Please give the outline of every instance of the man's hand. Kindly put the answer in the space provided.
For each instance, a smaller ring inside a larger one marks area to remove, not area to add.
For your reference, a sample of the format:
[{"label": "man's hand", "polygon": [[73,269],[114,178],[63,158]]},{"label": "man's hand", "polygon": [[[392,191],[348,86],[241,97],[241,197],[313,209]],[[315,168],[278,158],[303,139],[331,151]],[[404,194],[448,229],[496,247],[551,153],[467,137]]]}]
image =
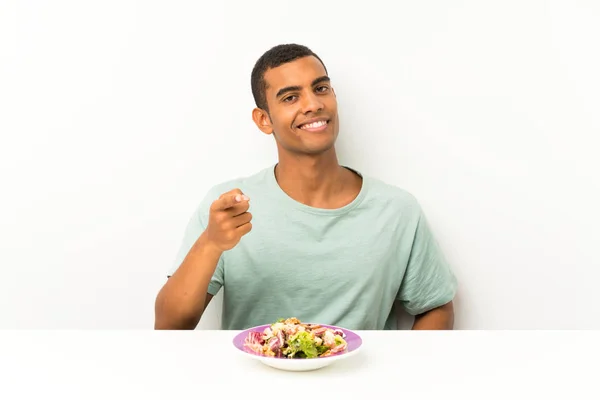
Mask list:
[{"label": "man's hand", "polygon": [[209,215],[209,222],[205,232],[208,243],[217,249],[222,252],[233,248],[238,244],[242,236],[248,233],[252,228],[251,220],[253,216],[248,212],[249,206],[249,198],[242,193],[240,189],[235,189],[222,195],[211,204]]}]

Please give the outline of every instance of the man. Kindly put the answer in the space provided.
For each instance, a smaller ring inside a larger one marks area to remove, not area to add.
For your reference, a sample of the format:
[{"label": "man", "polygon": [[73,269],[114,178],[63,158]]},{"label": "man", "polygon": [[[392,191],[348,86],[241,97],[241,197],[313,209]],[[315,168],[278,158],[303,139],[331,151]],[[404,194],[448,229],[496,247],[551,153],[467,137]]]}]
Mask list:
[{"label": "man", "polygon": [[248,177],[233,180],[213,187],[201,203],[188,224],[182,245],[171,274],[157,296],[155,307],[155,329],[195,329],[211,298],[224,287],[223,329],[243,329],[273,322],[280,318],[296,317],[302,321],[336,325],[351,329],[395,329],[395,308],[400,305],[416,318],[412,329],[453,329],[453,301],[456,290],[456,280],[439,249],[415,198],[405,191],[339,164],[334,145],[340,129],[336,96],[325,66],[319,57],[304,45],[279,45],[266,52],[256,63],[251,76],[251,84],[256,106],[251,117],[261,131],[274,137],[278,152],[278,163]]}]

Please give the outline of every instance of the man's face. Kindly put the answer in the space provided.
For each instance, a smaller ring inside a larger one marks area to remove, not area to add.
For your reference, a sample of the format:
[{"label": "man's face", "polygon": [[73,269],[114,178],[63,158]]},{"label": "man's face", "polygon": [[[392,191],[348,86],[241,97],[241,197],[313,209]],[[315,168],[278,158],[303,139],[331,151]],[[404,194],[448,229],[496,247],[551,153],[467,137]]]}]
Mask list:
[{"label": "man's face", "polygon": [[317,58],[311,56],[298,59],[275,68],[267,70],[264,77],[267,84],[266,97],[270,115],[262,115],[257,124],[264,133],[273,133],[279,145],[286,151],[297,154],[308,154],[313,155],[322,153],[333,147],[339,131],[339,124],[337,112],[337,101],[324,67]]}]

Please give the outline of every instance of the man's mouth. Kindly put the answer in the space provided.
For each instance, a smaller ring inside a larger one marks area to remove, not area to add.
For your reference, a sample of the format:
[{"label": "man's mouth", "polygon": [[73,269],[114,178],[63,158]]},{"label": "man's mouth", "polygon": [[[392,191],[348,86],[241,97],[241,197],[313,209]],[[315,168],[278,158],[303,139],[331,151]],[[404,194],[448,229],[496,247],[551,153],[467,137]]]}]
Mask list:
[{"label": "man's mouth", "polygon": [[325,119],[321,119],[316,121],[305,123],[298,125],[298,129],[300,129],[311,132],[316,132],[324,130],[327,126],[329,122],[329,121]]}]

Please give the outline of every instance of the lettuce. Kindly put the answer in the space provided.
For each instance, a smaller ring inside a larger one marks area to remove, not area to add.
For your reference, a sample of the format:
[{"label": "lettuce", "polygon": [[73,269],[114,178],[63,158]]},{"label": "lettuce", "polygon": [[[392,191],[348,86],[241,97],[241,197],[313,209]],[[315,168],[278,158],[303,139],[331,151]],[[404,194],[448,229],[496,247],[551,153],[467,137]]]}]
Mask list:
[{"label": "lettuce", "polygon": [[303,331],[297,333],[291,337],[288,341],[289,348],[286,349],[289,357],[294,357],[298,353],[298,358],[303,358],[302,354],[307,358],[315,358],[319,356],[319,352],[315,343],[310,333]]},{"label": "lettuce", "polygon": [[341,336],[337,335],[336,335],[334,339],[335,341],[336,346],[338,346],[342,344],[346,345],[347,343]]},{"label": "lettuce", "polygon": [[324,353],[330,349],[326,346],[322,345],[319,346],[316,346],[319,355],[320,355]]}]

